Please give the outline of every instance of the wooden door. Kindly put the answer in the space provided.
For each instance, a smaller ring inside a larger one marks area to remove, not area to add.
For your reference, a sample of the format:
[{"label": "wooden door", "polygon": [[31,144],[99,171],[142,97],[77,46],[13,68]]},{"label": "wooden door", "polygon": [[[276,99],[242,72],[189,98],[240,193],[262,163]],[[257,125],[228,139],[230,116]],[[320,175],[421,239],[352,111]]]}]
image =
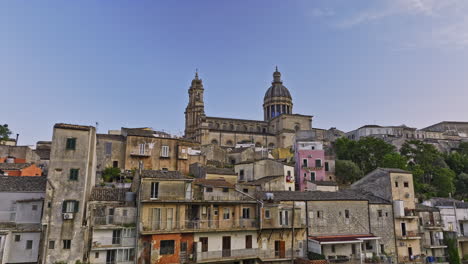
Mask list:
[{"label": "wooden door", "polygon": [[229,236],[223,236],[222,241],[222,256],[225,257],[230,257],[231,255],[231,237]]},{"label": "wooden door", "polygon": [[280,245],[279,256],[281,258],[285,258],[286,253],[285,248],[285,241],[280,241]]}]

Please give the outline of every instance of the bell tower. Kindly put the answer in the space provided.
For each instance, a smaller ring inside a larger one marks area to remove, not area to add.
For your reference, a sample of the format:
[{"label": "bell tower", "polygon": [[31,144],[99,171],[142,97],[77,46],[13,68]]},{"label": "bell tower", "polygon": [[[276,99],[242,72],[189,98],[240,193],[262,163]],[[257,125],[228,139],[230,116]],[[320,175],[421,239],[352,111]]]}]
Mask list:
[{"label": "bell tower", "polygon": [[202,81],[198,76],[198,69],[195,74],[195,78],[192,80],[191,85],[188,91],[189,97],[189,101],[185,111],[185,138],[190,139],[197,141],[201,141],[197,132],[201,124],[201,119],[204,115],[205,117],[203,96],[204,92]]}]

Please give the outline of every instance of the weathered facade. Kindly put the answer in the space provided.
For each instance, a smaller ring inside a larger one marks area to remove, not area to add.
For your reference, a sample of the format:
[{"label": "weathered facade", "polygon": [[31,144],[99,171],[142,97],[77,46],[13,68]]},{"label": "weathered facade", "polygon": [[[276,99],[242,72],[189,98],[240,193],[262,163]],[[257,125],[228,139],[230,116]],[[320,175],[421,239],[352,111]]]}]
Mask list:
[{"label": "weathered facade", "polygon": [[51,263],[62,261],[69,263],[86,260],[85,243],[88,239],[87,235],[86,212],[88,198],[95,183],[96,167],[96,134],[95,127],[63,124],[55,124],[53,134],[50,165],[45,201],[46,206],[44,210],[42,222],[44,235],[44,241],[42,250],[43,256],[42,263]]},{"label": "weathered facade", "polygon": [[386,200],[392,201],[393,205],[394,231],[395,229],[397,255],[399,263],[417,261],[422,262],[421,249],[420,243],[421,237],[418,231],[418,226],[419,218],[415,211],[416,205],[413,181],[413,177],[410,172],[398,169],[390,169],[378,168],[367,175],[363,178],[352,185],[353,189],[359,190],[371,193]]}]

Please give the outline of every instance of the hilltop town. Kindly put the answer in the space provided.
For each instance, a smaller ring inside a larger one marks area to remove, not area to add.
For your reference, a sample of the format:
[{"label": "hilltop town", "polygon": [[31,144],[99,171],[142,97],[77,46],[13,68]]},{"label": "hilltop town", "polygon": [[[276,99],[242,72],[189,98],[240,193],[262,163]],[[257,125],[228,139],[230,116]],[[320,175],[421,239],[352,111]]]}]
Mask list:
[{"label": "hilltop town", "polygon": [[56,123],[51,130],[51,137],[37,142],[35,147],[21,146],[6,125],[0,143],[0,263],[69,263],[113,264],[148,263],[154,264],[187,263],[271,264],[294,263],[468,263],[468,202],[462,201],[468,197],[468,122],[445,121],[420,129],[398,124],[388,126],[369,124],[348,132],[335,128],[315,128],[312,113],[294,113],[293,99],[277,67],[262,104],[263,117],[258,120],[247,120],[240,117],[217,117],[205,114],[204,85],[197,72],[188,89],[188,102],[185,112],[185,132],[183,138],[147,127],[131,128],[121,127],[104,134],[96,132],[96,127],[85,124]]}]

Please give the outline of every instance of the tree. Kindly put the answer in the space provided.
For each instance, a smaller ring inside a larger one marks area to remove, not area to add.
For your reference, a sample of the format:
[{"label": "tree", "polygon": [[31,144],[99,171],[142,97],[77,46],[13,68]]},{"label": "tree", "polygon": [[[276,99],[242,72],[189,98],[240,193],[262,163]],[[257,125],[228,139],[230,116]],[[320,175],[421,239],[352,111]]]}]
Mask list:
[{"label": "tree", "polygon": [[455,181],[456,195],[458,199],[467,199],[468,197],[468,174],[466,173],[462,173],[458,175]]},{"label": "tree", "polygon": [[120,176],[120,170],[119,168],[111,167],[107,167],[103,170],[102,175],[102,177],[105,182],[111,182],[116,179]]},{"label": "tree", "polygon": [[408,161],[406,157],[399,154],[399,153],[393,152],[395,153],[390,153],[385,155],[380,165],[380,167],[389,168],[397,168],[405,170],[407,169],[407,165]]},{"label": "tree", "polygon": [[337,139],[334,143],[334,147],[337,159],[342,160],[354,160],[354,158],[356,151],[357,145],[356,141],[351,140],[345,137],[342,137]]},{"label": "tree", "polygon": [[436,168],[434,172],[432,185],[436,187],[437,187],[437,196],[444,197],[448,197],[450,193],[451,194],[454,194],[455,188],[454,184],[455,174],[453,171],[448,168]]},{"label": "tree", "polygon": [[8,127],[8,125],[6,124],[2,125],[0,125],[0,141],[4,141],[9,139],[9,137],[12,133]]},{"label": "tree", "polygon": [[341,184],[350,184],[362,178],[363,174],[359,167],[353,162],[348,160],[336,160],[335,167],[335,173],[337,182]]}]

